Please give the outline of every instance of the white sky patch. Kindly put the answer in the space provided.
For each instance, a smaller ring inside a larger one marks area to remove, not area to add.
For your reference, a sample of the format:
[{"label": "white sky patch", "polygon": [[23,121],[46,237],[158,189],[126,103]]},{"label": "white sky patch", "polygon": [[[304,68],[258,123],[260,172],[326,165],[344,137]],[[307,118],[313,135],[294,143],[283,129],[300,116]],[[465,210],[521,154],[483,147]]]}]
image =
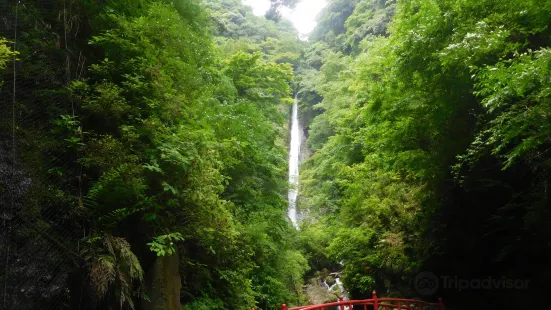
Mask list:
[{"label": "white sky patch", "polygon": [[253,13],[258,16],[264,15],[270,7],[271,3],[270,0],[242,0],[243,3],[253,8]]},{"label": "white sky patch", "polygon": [[[316,21],[315,19],[318,14],[327,4],[327,0],[300,0],[295,9],[292,10],[288,8],[282,8],[281,11],[282,16],[292,21],[292,22],[301,35],[304,36],[311,32],[316,27]],[[270,8],[270,0],[242,0],[244,4],[251,6],[255,15],[264,15],[266,11]]]}]

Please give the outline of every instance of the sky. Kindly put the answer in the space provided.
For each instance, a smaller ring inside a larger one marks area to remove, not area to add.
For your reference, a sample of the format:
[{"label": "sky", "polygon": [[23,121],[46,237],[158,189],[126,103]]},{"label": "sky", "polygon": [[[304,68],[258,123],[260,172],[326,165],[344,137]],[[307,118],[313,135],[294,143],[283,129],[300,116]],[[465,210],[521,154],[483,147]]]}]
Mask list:
[{"label": "sky", "polygon": [[[316,23],[315,19],[317,15],[321,10],[327,4],[327,0],[299,0],[299,2],[294,10],[287,8],[282,8],[281,11],[282,16],[291,20],[295,27],[300,32],[301,36],[305,36],[314,29]],[[270,8],[270,0],[242,0],[243,3],[252,7],[255,15],[263,15]]]}]

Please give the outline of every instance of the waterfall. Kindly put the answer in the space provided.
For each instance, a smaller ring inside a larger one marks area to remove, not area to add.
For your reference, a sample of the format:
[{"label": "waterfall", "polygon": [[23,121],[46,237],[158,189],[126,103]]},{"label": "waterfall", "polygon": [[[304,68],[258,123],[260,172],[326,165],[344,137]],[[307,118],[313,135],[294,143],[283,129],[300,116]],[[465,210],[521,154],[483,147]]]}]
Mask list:
[{"label": "waterfall", "polygon": [[[343,294],[344,300],[348,300],[348,297],[345,290],[343,285],[340,279],[341,278],[336,278],[336,282],[335,285],[337,285]],[[344,310],[350,310],[350,307],[345,305]]]},{"label": "waterfall", "polygon": [[299,174],[299,160],[301,140],[300,130],[298,118],[298,100],[295,96],[292,112],[291,134],[289,162],[289,182],[291,186],[288,193],[288,216],[295,228],[299,229],[297,221],[297,213],[296,204],[298,192]]}]

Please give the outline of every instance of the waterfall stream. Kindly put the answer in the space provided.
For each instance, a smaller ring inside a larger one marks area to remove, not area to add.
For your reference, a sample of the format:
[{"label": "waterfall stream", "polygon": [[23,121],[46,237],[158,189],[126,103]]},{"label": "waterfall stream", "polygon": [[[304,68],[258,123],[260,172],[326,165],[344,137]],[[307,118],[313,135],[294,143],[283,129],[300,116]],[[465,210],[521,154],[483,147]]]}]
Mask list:
[{"label": "waterfall stream", "polygon": [[[296,229],[299,230],[298,221],[298,214],[296,205],[297,201],[299,180],[299,169],[301,150],[301,144],[303,136],[299,123],[298,112],[298,99],[295,97],[292,109],[292,113],[290,137],[289,166],[289,182],[291,187],[288,192],[288,216],[291,222]],[[345,289],[339,277],[337,275],[335,284],[329,286],[325,281],[324,283],[328,290],[331,291],[337,286],[343,294],[346,301],[348,298]],[[345,310],[349,310],[349,306],[345,306]]]},{"label": "waterfall stream", "polygon": [[299,173],[299,160],[301,141],[301,137],[298,116],[298,100],[295,96],[292,112],[291,133],[289,163],[289,182],[291,186],[288,193],[288,217],[295,228],[298,229],[297,212],[296,205],[298,193]]}]

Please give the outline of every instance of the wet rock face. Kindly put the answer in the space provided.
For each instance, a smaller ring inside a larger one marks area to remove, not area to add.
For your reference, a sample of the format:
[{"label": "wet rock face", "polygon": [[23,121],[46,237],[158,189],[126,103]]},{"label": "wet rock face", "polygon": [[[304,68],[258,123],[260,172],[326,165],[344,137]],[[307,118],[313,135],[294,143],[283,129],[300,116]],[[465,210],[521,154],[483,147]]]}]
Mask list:
[{"label": "wet rock face", "polygon": [[11,237],[10,230],[12,233],[16,225],[13,223],[17,221],[16,216],[23,208],[23,202],[31,186],[31,180],[26,174],[21,166],[17,164],[13,146],[13,138],[6,136],[0,136],[0,228],[0,247],[4,253]]},{"label": "wet rock face", "polygon": [[312,154],[308,146],[307,140],[308,136],[307,136],[305,128],[303,126],[303,122],[299,119],[300,138],[302,142],[300,148],[299,158],[299,162],[302,163],[308,159]]},{"label": "wet rock face", "polygon": [[309,304],[313,305],[333,302],[338,301],[338,295],[334,293],[329,291],[327,287],[322,284],[314,282],[312,282],[306,287],[305,291]]},{"label": "wet rock face", "polygon": [[[59,306],[55,309],[63,309],[63,296],[66,295],[68,273],[62,270],[67,270],[65,261],[59,250],[36,232],[26,221],[36,224],[40,219],[22,219],[21,217],[25,212],[25,203],[31,193],[32,180],[14,150],[12,137],[4,135],[0,137],[0,283],[2,290],[0,290],[0,309],[43,309],[55,302]],[[4,297],[4,285],[6,293]]]},{"label": "wet rock face", "polygon": [[340,287],[337,283],[337,279],[340,275],[340,273],[336,272],[331,273],[328,269],[322,269],[324,270],[318,271],[314,274],[314,277],[309,280],[309,285],[306,287],[305,292],[310,303],[311,304],[320,304],[338,301],[339,296],[343,295],[342,289]]},{"label": "wet rock face", "polygon": [[15,213],[22,208],[23,201],[30,188],[31,182],[30,178],[26,176],[26,174],[21,166],[17,164],[13,146],[13,137],[0,136],[0,221],[2,221],[2,225],[8,224],[13,218]]}]

